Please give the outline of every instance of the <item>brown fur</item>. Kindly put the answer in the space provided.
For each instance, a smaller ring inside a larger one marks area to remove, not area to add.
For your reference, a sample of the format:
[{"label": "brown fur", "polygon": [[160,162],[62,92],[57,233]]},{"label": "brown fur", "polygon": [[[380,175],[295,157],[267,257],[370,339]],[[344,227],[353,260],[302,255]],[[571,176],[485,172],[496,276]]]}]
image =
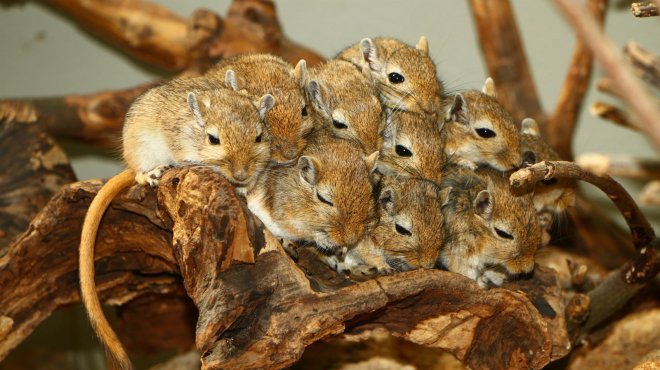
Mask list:
[{"label": "brown fur", "polygon": [[[475,174],[472,170],[459,166],[452,166],[446,171],[442,184],[443,189],[450,188],[447,200],[443,207],[445,240],[440,259],[441,264],[450,271],[457,272],[475,280],[481,285],[500,285],[506,279],[533,272],[535,253],[541,242],[541,233],[533,206],[532,195],[515,196],[510,190],[507,175],[488,168],[480,169]],[[511,239],[499,235],[496,229],[509,234]],[[489,197],[487,202],[480,201],[484,195]]]},{"label": "brown fur", "polygon": [[267,93],[273,95],[277,103],[266,115],[268,125],[273,136],[272,147],[272,159],[279,163],[287,163],[296,160],[306,145],[306,139],[314,127],[309,115],[304,115],[303,110],[308,111],[307,102],[304,98],[303,89],[306,82],[306,68],[303,60],[295,68],[279,57],[268,54],[243,54],[220,62],[207,72],[205,76],[220,83],[225,83],[227,71],[232,70],[236,75],[237,90],[246,91],[249,96],[257,97]]},{"label": "brown fur", "polygon": [[[336,58],[346,60],[360,67],[366,75],[370,77],[379,94],[381,101],[387,108],[431,114],[440,114],[443,110],[443,102],[444,90],[442,82],[437,77],[436,66],[428,54],[428,46],[423,36],[416,48],[410,46],[397,39],[385,38],[364,39],[359,43],[348,48],[341,52]],[[405,80],[400,83],[391,83],[387,75],[394,72],[400,74]]]},{"label": "brown fur", "polygon": [[[374,218],[374,203],[369,175],[371,166],[358,147],[346,140],[320,140],[310,143],[296,165],[272,167],[260,177],[258,185],[247,196],[249,208],[275,236],[291,240],[315,242],[320,250],[328,252],[335,251],[341,246],[352,247],[363,237],[366,225]],[[334,205],[327,204],[319,199],[319,195]]]},{"label": "brown fur", "polygon": [[[495,97],[478,91],[468,91],[454,96],[454,102],[448,111],[442,131],[443,135],[443,147],[448,160],[474,169],[480,165],[488,165],[499,170],[504,171],[520,167],[523,163],[520,151],[520,136],[519,131],[511,116]],[[481,137],[476,130],[484,128],[492,130],[496,136],[489,138]]]},{"label": "brown fur", "polygon": [[306,90],[312,109],[311,113],[317,129],[328,131],[332,136],[353,141],[358,145],[362,147],[365,154],[369,154],[379,150],[381,142],[379,133],[383,126],[384,118],[381,105],[370,81],[351,63],[340,60],[331,60],[310,70],[310,81],[307,85]]},{"label": "brown fur", "polygon": [[[386,126],[383,132],[383,141],[376,167],[379,172],[386,175],[419,177],[439,183],[441,179],[441,171],[444,164],[444,155],[441,149],[441,136],[440,127],[434,116],[402,111],[392,112],[388,110]],[[410,152],[413,156],[403,156],[397,153],[397,146],[401,146]]]}]

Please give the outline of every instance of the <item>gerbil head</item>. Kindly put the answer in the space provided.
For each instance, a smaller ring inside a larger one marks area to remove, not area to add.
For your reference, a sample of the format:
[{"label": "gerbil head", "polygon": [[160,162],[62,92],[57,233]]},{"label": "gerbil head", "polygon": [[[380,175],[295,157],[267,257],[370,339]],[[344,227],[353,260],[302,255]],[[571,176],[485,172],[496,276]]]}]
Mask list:
[{"label": "gerbil head", "polygon": [[485,93],[474,91],[467,92],[456,94],[452,104],[446,115],[443,130],[444,149],[448,159],[469,164],[471,168],[475,168],[480,165],[488,165],[501,171],[513,170],[522,166],[522,158],[520,150],[520,134],[510,115],[495,98]]},{"label": "gerbil head", "polygon": [[[327,69],[320,73],[317,80],[310,81],[307,85],[306,90],[311,107],[315,126],[328,132],[333,136],[352,141],[363,148],[365,154],[378,150],[380,140],[379,133],[383,118],[381,105],[370,83],[356,70],[354,66],[346,62],[337,61],[327,64]],[[332,72],[339,69],[332,66],[341,63],[348,65],[341,75],[336,75]]]},{"label": "gerbil head", "polygon": [[441,210],[441,206],[446,194],[433,182],[421,179],[408,178],[398,179],[394,177],[387,176],[382,179],[378,201],[378,222],[372,232],[372,239],[382,252],[383,256],[388,264],[396,270],[401,271],[417,268],[433,268],[438,258],[444,235],[440,226],[444,220]]},{"label": "gerbil head", "polygon": [[[549,212],[552,214],[557,214],[562,212],[568,208],[573,206],[575,202],[575,182],[567,179],[552,178],[540,181],[534,186],[534,206],[537,212]],[[521,138],[521,149],[525,167],[544,161],[557,161],[562,159],[559,156],[541,136],[541,132],[538,124],[533,118],[527,118],[522,121]]]},{"label": "gerbil head", "polygon": [[436,67],[429,55],[427,39],[422,35],[416,47],[412,47],[398,40],[389,38],[363,39],[360,43],[360,50],[364,60],[362,65],[365,72],[369,74],[376,86],[383,104],[388,108],[430,114],[440,114],[442,110],[443,87],[437,76]]},{"label": "gerbil head", "polygon": [[248,97],[231,91],[219,89],[211,91],[189,92],[187,97],[188,105],[196,123],[190,134],[195,133],[196,140],[188,144],[184,137],[179,144],[184,157],[205,163],[218,166],[222,174],[240,191],[245,191],[255,184],[257,177],[266,167],[270,159],[270,148],[271,136],[264,123],[264,117],[273,106],[275,102],[273,96],[267,94],[260,98],[255,107]]},{"label": "gerbil head", "polygon": [[440,127],[434,116],[409,112],[394,112],[386,109],[387,118],[386,126],[383,132],[383,142],[376,168],[383,174],[424,178],[432,181],[439,182],[444,161],[444,155],[441,149],[441,136]]},{"label": "gerbil head", "polygon": [[480,177],[486,175],[480,170],[480,174],[465,174],[452,182],[451,192],[446,203],[443,207],[446,219],[445,226],[446,240],[441,255],[441,263],[451,271],[458,272],[475,280],[481,285],[500,285],[506,280],[529,274],[533,271],[535,253],[541,242],[541,232],[530,195],[516,196],[510,190],[506,176],[494,170],[487,170],[486,178]]},{"label": "gerbil head", "polygon": [[366,227],[374,218],[374,200],[372,196],[372,187],[368,177],[370,168],[367,160],[356,147],[342,140],[324,142],[323,147],[306,151],[306,155],[300,156],[297,166],[299,172],[298,185],[299,192],[291,188],[290,196],[296,196],[293,201],[297,203],[288,210],[289,218],[295,219],[300,228],[311,234],[319,249],[328,251],[335,250],[341,246],[352,247],[363,237]]}]

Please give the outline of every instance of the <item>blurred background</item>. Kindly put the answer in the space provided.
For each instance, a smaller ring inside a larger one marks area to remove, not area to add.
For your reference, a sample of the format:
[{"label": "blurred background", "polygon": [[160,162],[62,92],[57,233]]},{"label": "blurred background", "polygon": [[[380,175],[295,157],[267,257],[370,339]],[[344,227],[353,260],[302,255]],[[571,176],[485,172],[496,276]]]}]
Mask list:
[{"label": "blurred background", "polygon": [[[420,35],[426,35],[440,76],[450,91],[480,88],[487,76],[467,1],[416,0],[412,1],[378,0],[351,1],[347,0],[276,0],[279,19],[285,32],[292,40],[331,58],[345,47],[367,36],[393,36],[412,44],[416,43]],[[35,2],[0,6],[0,98],[11,98],[90,93],[101,90],[126,88],[158,78],[157,72],[136,64],[120,53],[82,32],[66,18]],[[549,1],[511,0],[543,107],[552,112],[559,95],[575,42],[573,33]],[[88,348],[95,343],[79,310],[72,309],[59,312],[46,322],[21,348],[31,345],[57,347],[65,351],[69,357],[64,368],[74,365],[81,369],[103,368],[101,350]],[[621,154],[657,158],[657,153],[642,135],[590,116],[583,108],[574,142],[575,155],[590,152]],[[612,0],[606,21],[606,32],[620,48],[628,41],[634,40],[655,55],[660,54],[658,35],[659,18],[633,18],[626,1],[619,10],[619,3]],[[122,167],[116,151],[104,150],[78,143],[63,142],[79,180],[109,177],[119,172]],[[224,16],[230,0],[152,0],[187,18],[196,8],[206,7]],[[41,368],[38,361],[31,365],[18,359],[18,351],[0,365],[0,369]],[[610,97],[597,92],[594,87],[595,80],[602,75],[601,69],[596,67],[592,85],[586,97],[585,108],[595,100],[612,101]],[[643,208],[657,227],[660,220],[660,212],[651,208]],[[633,195],[637,195],[642,185],[631,181],[622,181]],[[591,192],[592,201],[609,206],[609,201],[599,193]]]}]

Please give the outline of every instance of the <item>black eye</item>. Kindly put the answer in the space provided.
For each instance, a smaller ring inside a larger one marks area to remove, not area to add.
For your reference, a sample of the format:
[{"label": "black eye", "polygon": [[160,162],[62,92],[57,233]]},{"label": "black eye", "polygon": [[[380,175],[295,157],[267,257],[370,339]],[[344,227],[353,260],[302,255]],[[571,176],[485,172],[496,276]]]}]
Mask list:
[{"label": "black eye", "polygon": [[396,145],[395,147],[395,151],[397,155],[404,157],[410,157],[413,155],[412,152],[403,146],[401,145]]},{"label": "black eye", "polygon": [[317,197],[322,203],[329,204],[327,205],[333,206],[333,203],[328,200],[324,198],[319,194],[317,192]]},{"label": "black eye", "polygon": [[491,138],[496,136],[496,133],[493,131],[489,129],[485,128],[478,128],[480,129],[475,129],[475,130],[480,137],[485,138]]},{"label": "black eye", "polygon": [[333,126],[338,129],[346,129],[349,127],[346,124],[336,120],[333,120]]},{"label": "black eye", "polygon": [[411,232],[400,225],[399,224],[395,224],[395,228],[398,233],[402,235],[411,236],[412,234]]},{"label": "black eye", "polygon": [[214,136],[210,134],[208,134],[208,138],[211,145],[216,145],[220,144],[220,142],[219,138]]},{"label": "black eye", "polygon": [[262,135],[260,132],[259,136],[258,134],[255,140],[256,143],[260,143],[262,140]]},{"label": "black eye", "polygon": [[502,238],[509,239],[513,240],[514,238],[512,235],[504,231],[497,228],[495,228],[495,230],[498,236],[499,236]]},{"label": "black eye", "polygon": [[306,106],[303,106],[302,111],[302,116],[304,117],[308,115],[307,109]]},{"label": "black eye", "polygon": [[541,182],[545,185],[553,185],[557,183],[559,181],[555,178],[549,178],[551,179],[541,180]]},{"label": "black eye", "polygon": [[405,80],[405,79],[401,74],[394,72],[388,74],[388,78],[390,82],[394,84],[398,84],[404,82]]}]

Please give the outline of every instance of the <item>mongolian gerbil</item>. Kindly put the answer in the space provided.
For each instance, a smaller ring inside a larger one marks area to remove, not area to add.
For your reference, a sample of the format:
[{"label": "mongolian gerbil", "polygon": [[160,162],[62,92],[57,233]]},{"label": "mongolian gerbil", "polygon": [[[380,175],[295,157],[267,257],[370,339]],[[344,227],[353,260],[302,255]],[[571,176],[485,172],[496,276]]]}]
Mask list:
[{"label": "mongolian gerbil", "polygon": [[337,264],[337,271],[348,271],[352,274],[370,275],[374,273],[387,273],[393,271],[403,271],[418,268],[433,268],[438,258],[443,239],[442,225],[443,219],[441,207],[447,192],[441,193],[439,186],[428,180],[412,178],[399,178],[386,176],[381,179],[377,223],[359,243],[357,247],[348,252],[343,261]]},{"label": "mongolian gerbil", "polygon": [[362,237],[367,223],[373,219],[374,203],[369,175],[375,156],[365,158],[358,147],[346,140],[325,140],[310,144],[295,165],[273,167],[263,173],[254,189],[247,194],[248,207],[276,237],[297,241],[313,241],[320,251],[330,253],[335,251],[341,246],[352,248]]},{"label": "mongolian gerbil", "polygon": [[501,171],[505,171],[520,167],[522,163],[522,157],[520,151],[520,133],[511,116],[497,100],[492,79],[488,78],[484,86],[483,92],[469,91],[455,95],[453,103],[447,112],[442,130],[444,150],[447,160],[475,169],[480,165],[488,165]]},{"label": "mongolian gerbil", "polygon": [[263,122],[265,114],[275,104],[272,95],[264,95],[256,105],[244,95],[227,89],[212,89],[205,79],[172,80],[174,81],[147,91],[134,102],[126,116],[123,131],[123,153],[128,169],[112,178],[99,190],[86,215],[82,231],[80,247],[80,279],[83,301],[93,328],[112,356],[123,369],[131,369],[131,363],[125,351],[103,314],[96,292],[94,278],[94,244],[101,217],[114,197],[122,190],[135,182],[155,186],[164,170],[177,165],[199,163],[217,166],[222,174],[239,189],[247,190],[255,183],[258,173],[264,169],[270,158],[270,135]]},{"label": "mongolian gerbil", "polygon": [[447,200],[443,206],[445,242],[440,253],[440,264],[450,271],[457,272],[477,281],[482,286],[492,285],[499,286],[507,279],[531,273],[534,267],[534,257],[541,240],[541,234],[530,194],[515,196],[509,188],[508,177],[504,174],[489,168],[481,168],[476,173],[468,168],[454,165],[449,167],[444,176],[441,187],[450,189]]},{"label": "mongolian gerbil", "polygon": [[247,92],[249,96],[260,96],[264,94],[272,94],[278,104],[266,114],[266,120],[273,137],[272,146],[272,159],[280,164],[292,162],[296,160],[305,146],[307,137],[312,133],[313,123],[308,115],[308,110],[303,91],[307,78],[306,62],[302,59],[295,68],[279,57],[267,54],[245,54],[221,61],[206,73],[205,77],[224,83],[234,90]]},{"label": "mongolian gerbil", "polygon": [[391,109],[438,114],[443,110],[443,98],[444,90],[442,82],[438,79],[435,65],[428,54],[428,42],[423,35],[416,46],[412,47],[399,40],[391,38],[364,38],[359,43],[348,48],[341,52],[336,58],[349,61],[361,68],[366,75],[370,76],[378,92],[382,104]]},{"label": "mongolian gerbil", "polygon": [[306,89],[312,109],[311,114],[318,129],[327,131],[333,136],[355,142],[362,147],[365,153],[369,154],[380,149],[380,138],[379,133],[383,125],[382,108],[371,82],[350,63],[342,60],[331,60],[310,70],[310,81],[307,85]]},{"label": "mongolian gerbil", "polygon": [[417,177],[427,179],[439,183],[441,176],[441,171],[444,164],[444,155],[441,149],[442,138],[440,128],[434,116],[425,114],[400,111],[393,111],[386,109],[386,126],[382,133],[383,137],[383,142],[375,168],[381,173],[387,175]]}]

